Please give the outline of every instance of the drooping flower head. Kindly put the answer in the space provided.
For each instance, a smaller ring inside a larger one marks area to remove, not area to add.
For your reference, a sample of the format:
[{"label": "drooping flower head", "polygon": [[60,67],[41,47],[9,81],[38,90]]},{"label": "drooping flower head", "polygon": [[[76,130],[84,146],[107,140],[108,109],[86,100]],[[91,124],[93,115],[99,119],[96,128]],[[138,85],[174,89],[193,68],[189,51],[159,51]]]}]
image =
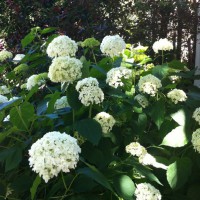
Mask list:
[{"label": "drooping flower head", "polygon": [[128,69],[125,67],[120,67],[116,68],[112,68],[109,72],[108,70],[107,75],[106,83],[108,83],[111,87],[118,88],[120,86],[124,86],[123,80],[126,79],[130,79],[132,76],[132,70]]},{"label": "drooping flower head", "polygon": [[76,89],[79,93],[79,99],[83,105],[88,106],[92,104],[97,104],[101,103],[104,99],[104,94],[100,87],[98,86],[99,84],[96,78],[88,77],[90,78],[86,78],[77,82]]},{"label": "drooping flower head", "polygon": [[94,118],[101,126],[102,128],[102,132],[105,134],[109,133],[112,129],[113,125],[114,127],[115,121],[115,120],[112,115],[109,114],[105,112],[101,112],[97,114]]},{"label": "drooping flower head", "polygon": [[12,59],[13,58],[13,54],[10,52],[6,50],[2,50],[1,52],[0,50],[0,62],[3,62],[9,59]]},{"label": "drooping flower head", "polygon": [[48,76],[52,82],[67,82],[71,83],[81,78],[82,74],[81,70],[82,66],[82,65],[81,61],[75,58],[71,58],[68,56],[64,56],[66,57],[58,57],[53,59],[52,63],[49,68]]},{"label": "drooping flower head", "polygon": [[26,64],[21,64],[17,66],[14,68],[14,70],[15,74],[19,75],[23,75],[27,73],[29,69],[29,66]]},{"label": "drooping flower head", "polygon": [[81,46],[84,47],[94,48],[95,47],[100,45],[100,42],[94,38],[89,38],[85,39],[82,43],[81,41]]},{"label": "drooping flower head", "polygon": [[160,39],[160,40],[155,42],[153,45],[153,47],[152,47],[155,53],[158,53],[159,50],[165,51],[169,51],[173,49],[173,44],[166,38],[162,39]]},{"label": "drooping flower head", "polygon": [[144,108],[146,108],[149,104],[148,100],[147,99],[144,95],[139,94],[135,96],[134,99]]},{"label": "drooping flower head", "polygon": [[[26,86],[27,90],[31,90],[33,87],[37,85],[40,86],[46,82],[45,79],[47,77],[47,74],[45,73],[41,73],[43,74],[39,74],[37,75],[35,74],[31,76],[27,79],[27,83]],[[44,77],[45,74],[45,78]]]},{"label": "drooping flower head", "polygon": [[200,128],[197,129],[197,130],[192,133],[192,140],[191,141],[195,150],[199,153],[200,153]]},{"label": "drooping flower head", "polygon": [[174,89],[167,94],[168,99],[169,97],[173,103],[176,104],[179,102],[182,102],[186,101],[187,97],[184,91],[179,89]]},{"label": "drooping flower head", "polygon": [[47,48],[47,52],[48,56],[52,58],[62,56],[75,56],[76,53],[78,49],[78,46],[76,42],[68,37],[69,36],[62,35],[53,39],[51,43],[49,44]]},{"label": "drooping flower head", "polygon": [[8,94],[12,91],[5,85],[1,86],[0,87],[0,93],[1,95]]},{"label": "drooping flower head", "polygon": [[197,107],[193,113],[192,118],[194,118],[196,122],[198,122],[200,126],[200,106],[198,109]]},{"label": "drooping flower head", "polygon": [[122,53],[123,50],[126,49],[126,44],[122,38],[118,35],[111,36],[109,35],[104,37],[100,46],[101,52],[111,57],[118,56],[119,56],[121,52]]},{"label": "drooping flower head", "polygon": [[155,95],[158,91],[158,89],[162,87],[161,81],[156,77],[150,74],[149,74],[145,76],[141,77],[138,83],[139,91],[150,95],[152,96],[156,96]]},{"label": "drooping flower head", "polygon": [[33,171],[34,171],[39,174],[39,176],[43,178],[44,179],[46,183],[52,178],[56,175],[57,177],[60,172],[66,172],[64,173],[70,172],[70,170],[75,168],[79,159],[79,155],[81,151],[81,150],[77,143],[77,140],[69,135],[65,133],[61,133],[56,131],[52,132],[49,132],[45,134],[42,138],[37,140],[31,147],[29,151],[29,164]]},{"label": "drooping flower head", "polygon": [[141,183],[139,184],[138,184],[136,189],[135,192],[136,200],[161,200],[162,197],[159,190],[158,191],[155,187],[148,183]]}]

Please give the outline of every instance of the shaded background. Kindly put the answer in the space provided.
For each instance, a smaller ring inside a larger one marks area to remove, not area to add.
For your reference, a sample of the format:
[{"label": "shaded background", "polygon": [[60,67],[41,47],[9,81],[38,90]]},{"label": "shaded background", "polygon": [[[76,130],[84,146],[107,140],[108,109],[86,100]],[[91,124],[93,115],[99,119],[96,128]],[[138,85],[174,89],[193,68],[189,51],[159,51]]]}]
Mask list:
[{"label": "shaded background", "polygon": [[195,0],[175,0],[177,1],[153,0],[134,1],[128,0],[6,0],[0,2],[0,38],[5,38],[9,49],[16,53],[21,52],[20,40],[29,32],[32,27],[39,26],[43,28],[51,26],[58,27],[59,32],[67,35],[77,41],[83,40],[89,37],[93,36],[101,41],[104,36],[110,34],[119,34],[125,39],[127,43],[131,43],[135,44],[139,42],[143,45],[152,45],[157,39],[166,37],[172,40],[175,48],[174,53],[174,57],[183,61],[187,62],[189,69],[194,68],[196,36],[197,28],[197,7],[198,2]]}]

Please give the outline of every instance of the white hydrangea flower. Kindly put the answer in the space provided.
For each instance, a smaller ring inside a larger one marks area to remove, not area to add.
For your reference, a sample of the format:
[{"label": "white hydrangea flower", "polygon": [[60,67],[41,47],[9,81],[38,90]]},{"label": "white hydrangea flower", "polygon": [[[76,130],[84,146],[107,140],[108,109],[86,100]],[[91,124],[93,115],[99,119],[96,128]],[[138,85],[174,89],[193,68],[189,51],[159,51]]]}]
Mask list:
[{"label": "white hydrangea flower", "polygon": [[87,78],[85,78],[77,82],[76,86],[76,90],[79,91],[83,90],[81,89],[85,87],[90,87],[97,86],[98,88],[99,84],[96,78],[90,77]]},{"label": "white hydrangea flower", "polygon": [[0,50],[0,62],[2,62],[8,59],[12,59],[13,58],[13,54],[10,52],[6,50],[2,50],[1,52]]},{"label": "white hydrangea flower", "polygon": [[200,126],[200,106],[198,109],[197,107],[193,113],[192,118],[194,118],[196,122],[198,122]]},{"label": "white hydrangea flower", "polygon": [[14,64],[16,64],[20,62],[25,56],[24,54],[16,54],[14,58],[13,59]]},{"label": "white hydrangea flower", "polygon": [[141,78],[140,79],[138,83],[139,91],[145,93],[146,93],[152,96],[156,96],[155,95],[158,91],[158,89],[162,87],[161,81],[156,77],[153,75],[149,74]]},{"label": "white hydrangea flower", "polygon": [[40,86],[45,83],[45,80],[40,78],[39,75],[33,74],[35,75],[30,76],[27,80],[27,82],[26,86],[27,90],[31,90],[33,87],[37,85]]},{"label": "white hydrangea flower", "polygon": [[125,147],[126,152],[131,154],[131,155],[139,157],[147,153],[147,150],[141,145],[137,142],[133,142],[131,143]]},{"label": "white hydrangea flower", "polygon": [[177,104],[178,102],[182,102],[186,101],[187,97],[184,91],[179,89],[174,89],[167,94],[168,99],[169,97],[173,103]]},{"label": "white hydrangea flower", "polygon": [[8,102],[8,98],[6,96],[0,95],[0,103],[3,103]]},{"label": "white hydrangea flower", "polygon": [[162,196],[161,197],[160,191],[150,184],[148,183],[141,183],[137,185],[135,192],[136,200],[161,200]]},{"label": "white hydrangea flower", "polygon": [[68,97],[64,96],[59,99],[57,99],[54,105],[55,110],[56,109],[59,109],[67,107],[69,107],[69,102],[68,104],[67,98]]},{"label": "white hydrangea flower", "polygon": [[105,134],[109,133],[112,129],[113,125],[114,127],[115,121],[115,120],[112,115],[109,114],[105,112],[101,112],[97,114],[94,118],[101,126],[102,128],[102,132]]},{"label": "white hydrangea flower", "polygon": [[92,86],[90,87],[86,87],[82,88],[82,89],[79,93],[79,99],[83,105],[88,106],[92,104],[101,104],[99,103],[103,102],[104,98],[104,94],[102,90],[100,90],[102,89],[96,86]]},{"label": "white hydrangea flower", "polygon": [[192,140],[191,141],[195,150],[199,153],[200,153],[200,128],[197,129],[197,130],[192,133]]},{"label": "white hydrangea flower", "polygon": [[8,115],[4,118],[3,122],[9,122],[10,120],[10,115]]},{"label": "white hydrangea flower", "polygon": [[58,57],[53,59],[52,63],[49,68],[49,71],[48,76],[52,82],[67,82],[71,83],[75,81],[80,78],[81,78],[82,74],[81,69],[83,67],[81,61],[75,58],[71,58],[68,56],[64,56],[66,57]]},{"label": "white hydrangea flower", "polygon": [[20,98],[20,97],[15,96],[13,97],[12,97],[8,100],[11,101],[16,100]]},{"label": "white hydrangea flower", "polygon": [[34,171],[39,174],[39,176],[43,178],[46,183],[52,178],[55,176],[58,176],[59,172],[70,172],[70,170],[75,168],[79,159],[79,155],[81,151],[81,150],[77,143],[77,140],[69,135],[65,133],[61,133],[56,131],[52,132],[49,132],[45,134],[42,138],[37,140],[31,147],[29,151],[29,164],[33,171]]},{"label": "white hydrangea flower", "polygon": [[180,77],[175,75],[171,75],[170,77],[169,75],[169,79],[173,82],[171,83],[175,83],[182,78],[180,78]]},{"label": "white hydrangea flower", "polygon": [[0,87],[0,93],[1,95],[8,94],[12,91],[5,85],[1,86]]},{"label": "white hydrangea flower", "polygon": [[111,87],[118,88],[120,86],[124,86],[124,82],[123,84],[122,79],[130,79],[132,76],[132,70],[128,69],[125,67],[120,67],[116,68],[113,68],[107,72],[107,76],[106,83],[108,83]]},{"label": "white hydrangea flower", "polygon": [[166,38],[162,39],[158,40],[160,41],[156,41],[153,45],[153,47],[152,47],[155,53],[158,53],[159,50],[166,51],[173,50],[173,46],[172,42],[171,42]]},{"label": "white hydrangea flower", "polygon": [[75,56],[76,53],[78,49],[78,46],[76,42],[68,37],[69,36],[62,35],[53,39],[51,43],[49,44],[47,48],[47,52],[48,56],[52,58],[62,56]]},{"label": "white hydrangea flower", "polygon": [[123,50],[126,49],[126,44],[122,38],[118,35],[111,36],[109,35],[104,37],[100,46],[101,52],[111,57],[118,56],[119,56],[121,52],[122,53]]},{"label": "white hydrangea flower", "polygon": [[146,108],[149,104],[148,100],[147,99],[144,95],[139,94],[135,96],[134,99],[144,108]]}]

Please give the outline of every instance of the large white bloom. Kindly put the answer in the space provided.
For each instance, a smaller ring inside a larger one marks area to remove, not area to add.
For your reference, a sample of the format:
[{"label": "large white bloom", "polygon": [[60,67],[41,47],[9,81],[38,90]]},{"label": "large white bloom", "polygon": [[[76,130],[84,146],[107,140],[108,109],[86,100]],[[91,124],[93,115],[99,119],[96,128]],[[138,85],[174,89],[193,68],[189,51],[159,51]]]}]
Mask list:
[{"label": "large white bloom", "polygon": [[192,140],[191,141],[195,150],[199,153],[200,153],[200,128],[197,129],[197,130],[192,133]]},{"label": "large white bloom", "polygon": [[67,98],[68,97],[64,96],[59,99],[57,99],[54,105],[55,110],[56,109],[59,109],[67,107],[69,107],[69,102],[68,104]]},{"label": "large white bloom", "polygon": [[0,62],[6,61],[7,59],[11,59],[13,56],[14,55],[10,52],[6,50],[2,50],[1,52],[0,50]]},{"label": "large white bloom", "polygon": [[102,52],[103,53],[111,57],[118,56],[119,56],[122,51],[126,48],[126,44],[122,38],[118,35],[113,35],[115,36],[106,36],[104,37],[100,46],[100,48]]},{"label": "large white bloom", "polygon": [[3,103],[8,102],[8,98],[6,96],[0,95],[0,103]]},{"label": "large white bloom", "polygon": [[107,72],[107,76],[106,83],[108,83],[111,87],[118,88],[120,86],[124,86],[123,79],[130,79],[132,76],[132,70],[128,69],[125,67],[120,67],[116,68],[113,68]]},{"label": "large white bloom", "polygon": [[172,50],[173,48],[173,44],[166,38],[164,39],[160,39],[160,40],[155,42],[153,45],[153,47],[152,47],[155,53],[158,53],[159,50],[166,51]]},{"label": "large white bloom", "polygon": [[47,48],[47,52],[48,56],[52,58],[62,56],[75,56],[76,53],[78,49],[78,46],[76,42],[68,37],[69,36],[61,35],[63,36],[59,36],[53,39],[51,43],[49,44]]},{"label": "large white bloom", "polygon": [[87,77],[89,78],[85,78],[77,82],[76,89],[77,91],[81,91],[84,87],[90,87],[97,86],[98,88],[99,84],[97,79],[92,77]]},{"label": "large white bloom", "polygon": [[16,64],[20,62],[25,56],[24,54],[16,54],[14,58],[13,59],[14,64]]},{"label": "large white bloom", "polygon": [[147,75],[141,78],[140,79],[138,83],[139,91],[145,93],[146,93],[152,96],[156,96],[155,95],[158,91],[158,89],[162,87],[161,81],[156,77],[150,74]]},{"label": "large white bloom", "polygon": [[200,106],[198,109],[197,107],[193,113],[192,118],[194,118],[196,122],[198,122],[200,126]]},{"label": "large white bloom", "polygon": [[77,143],[77,140],[69,135],[65,133],[61,133],[56,131],[52,132],[49,132],[45,134],[42,138],[37,140],[31,147],[29,151],[29,164],[33,171],[37,173],[47,182],[52,178],[58,175],[60,171],[61,172],[69,172],[70,170],[75,168],[79,159],[79,154],[81,150]]},{"label": "large white bloom", "polygon": [[30,76],[27,80],[27,85],[26,83],[27,90],[31,90],[33,87],[37,85],[40,86],[45,83],[45,79],[39,77],[41,76],[37,75],[33,74],[35,75]]},{"label": "large white bloom", "polygon": [[148,100],[147,99],[144,95],[139,94],[135,96],[134,99],[144,108],[146,108],[149,104]]},{"label": "large white bloom", "polygon": [[8,94],[11,92],[9,88],[5,85],[1,86],[0,87],[0,93],[1,95]]},{"label": "large white bloom", "polygon": [[139,157],[147,153],[147,150],[141,145],[137,142],[133,142],[131,143],[125,147],[126,152],[131,154],[131,155]]},{"label": "large white bloom", "polygon": [[187,97],[184,91],[179,89],[174,89],[167,94],[168,99],[169,97],[173,103],[177,104],[178,102],[182,102],[186,101]]},{"label": "large white bloom", "polygon": [[80,78],[81,78],[82,74],[81,70],[82,66],[82,65],[81,61],[75,58],[71,58],[68,56],[64,56],[66,57],[58,57],[53,59],[52,63],[49,68],[49,71],[48,76],[52,82],[67,82],[71,83]]},{"label": "large white bloom", "polygon": [[138,184],[136,189],[135,192],[136,200],[161,200],[162,197],[159,190],[158,191],[155,187],[148,183],[141,183],[139,184]]},{"label": "large white bloom", "polygon": [[112,129],[113,125],[114,127],[115,121],[115,120],[112,115],[109,114],[105,112],[101,112],[97,114],[94,118],[101,126],[102,128],[102,132],[105,134],[109,133]]}]

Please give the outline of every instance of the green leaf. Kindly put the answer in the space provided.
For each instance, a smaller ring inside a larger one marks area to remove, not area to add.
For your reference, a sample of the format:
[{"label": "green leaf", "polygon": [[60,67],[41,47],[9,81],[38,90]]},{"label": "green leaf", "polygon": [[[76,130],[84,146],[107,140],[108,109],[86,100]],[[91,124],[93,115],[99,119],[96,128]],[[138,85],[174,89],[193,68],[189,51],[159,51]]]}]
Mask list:
[{"label": "green leaf", "polygon": [[25,36],[21,41],[22,47],[24,48],[34,40],[36,36],[33,32],[31,32]]},{"label": "green leaf", "polygon": [[25,102],[19,106],[17,106],[11,109],[10,112],[10,120],[18,129],[28,131],[29,127],[30,124],[34,116],[34,109],[33,105],[27,102]]},{"label": "green leaf", "polygon": [[185,64],[178,60],[172,60],[172,61],[168,63],[169,67],[175,69],[180,69],[180,70],[184,69],[185,65]]},{"label": "green leaf", "polygon": [[41,34],[46,34],[54,31],[58,29],[55,27],[49,27],[44,29],[41,31]]},{"label": "green leaf", "polygon": [[187,182],[189,178],[191,173],[192,163],[190,159],[188,158],[180,158],[169,166],[167,172],[167,180],[169,184],[172,189],[176,190],[180,188]]},{"label": "green leaf", "polygon": [[70,106],[71,107],[75,110],[79,110],[82,106],[82,105],[79,99],[78,100],[79,94],[80,93],[78,93],[73,85],[69,85],[68,89],[67,90],[67,99]]},{"label": "green leaf", "polygon": [[186,137],[186,132],[185,127],[181,126],[178,126],[165,136],[161,144],[162,145],[173,147],[180,147],[184,146],[189,142],[187,136]]},{"label": "green leaf", "polygon": [[36,93],[37,93],[38,89],[38,86],[34,86],[29,92],[26,96],[25,101],[29,101],[30,98]]},{"label": "green leaf", "polygon": [[165,112],[165,104],[163,100],[161,98],[160,100],[154,103],[150,109],[151,109],[150,111],[150,115],[152,119],[155,123],[157,126],[159,130],[164,120]]},{"label": "green leaf", "polygon": [[11,170],[16,168],[18,166],[22,159],[22,147],[19,146],[15,146],[9,149],[9,153],[7,157],[6,156],[5,172],[7,172]]},{"label": "green leaf", "polygon": [[167,76],[169,72],[169,68],[167,64],[163,64],[165,65],[159,65],[155,66],[152,70],[152,74],[158,78],[161,79]]},{"label": "green leaf", "polygon": [[81,135],[86,138],[92,143],[95,145],[97,145],[99,142],[101,138],[102,133],[102,129],[100,124],[93,119],[86,119],[79,121],[75,123],[75,128],[79,133]]},{"label": "green leaf", "polygon": [[34,200],[37,190],[37,189],[41,182],[41,177],[38,175],[35,179],[31,188],[30,187],[31,196],[31,200]]},{"label": "green leaf", "polygon": [[171,116],[175,122],[176,121],[180,126],[185,126],[186,120],[186,114],[184,109],[181,109],[179,110],[175,113],[171,114]]},{"label": "green leaf", "polygon": [[13,127],[8,130],[4,132],[1,132],[0,135],[0,143],[4,141],[6,138],[8,136],[13,133],[16,133],[18,129],[15,127]]},{"label": "green leaf", "polygon": [[132,196],[134,195],[135,190],[135,186],[132,180],[129,176],[125,175],[121,175],[117,177],[114,180],[114,187],[117,192],[121,198],[122,197],[125,200],[130,200],[130,199],[132,200]]},{"label": "green leaf", "polygon": [[45,98],[50,98],[49,102],[48,103],[48,107],[46,112],[49,114],[49,113],[53,113],[54,109],[54,105],[56,101],[60,96],[60,92],[57,91],[54,93],[46,96]]},{"label": "green leaf", "polygon": [[23,98],[18,98],[20,99],[15,99],[11,101],[10,101],[0,104],[0,111],[4,109],[6,109],[10,107],[19,105],[21,103],[22,99]]}]

